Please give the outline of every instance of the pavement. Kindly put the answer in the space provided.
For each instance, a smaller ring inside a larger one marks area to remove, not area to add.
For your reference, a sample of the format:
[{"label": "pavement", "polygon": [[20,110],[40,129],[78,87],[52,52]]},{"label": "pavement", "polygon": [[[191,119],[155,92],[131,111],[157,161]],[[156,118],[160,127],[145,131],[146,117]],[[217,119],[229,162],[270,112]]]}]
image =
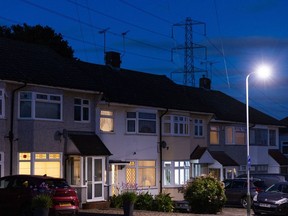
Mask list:
[{"label": "pavement", "polygon": [[[112,208],[103,210],[97,209],[81,209],[79,213],[79,216],[94,216],[92,215],[99,216],[117,216],[122,215],[124,214],[122,209],[117,209]],[[147,211],[139,210],[134,210],[133,216],[184,216],[211,216],[214,214],[204,214],[184,213],[173,212],[169,213],[165,212]],[[223,211],[213,215],[224,216],[245,216],[247,213],[246,209],[242,208],[224,208],[221,210]],[[254,215],[252,209],[251,211],[251,215]]]}]

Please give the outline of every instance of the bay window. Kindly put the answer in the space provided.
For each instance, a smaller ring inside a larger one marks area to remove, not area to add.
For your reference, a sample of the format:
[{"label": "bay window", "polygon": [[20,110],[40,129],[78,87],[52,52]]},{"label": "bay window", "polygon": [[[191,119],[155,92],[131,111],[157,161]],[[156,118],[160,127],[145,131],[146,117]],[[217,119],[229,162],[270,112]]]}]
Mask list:
[{"label": "bay window", "polygon": [[166,186],[180,186],[185,184],[190,178],[190,162],[188,161],[164,161],[163,164],[163,169],[164,173],[163,177],[164,179],[163,184]]},{"label": "bay window", "polygon": [[41,93],[31,92],[20,92],[19,95],[19,103],[20,107],[19,112],[19,117],[21,118],[34,119],[40,119],[61,120],[62,118],[62,96],[60,95],[45,94]]},{"label": "bay window", "polygon": [[179,136],[184,135],[189,135],[189,117],[185,116],[167,115],[163,117],[163,125],[162,123],[163,130],[163,134],[170,135],[175,135]]}]

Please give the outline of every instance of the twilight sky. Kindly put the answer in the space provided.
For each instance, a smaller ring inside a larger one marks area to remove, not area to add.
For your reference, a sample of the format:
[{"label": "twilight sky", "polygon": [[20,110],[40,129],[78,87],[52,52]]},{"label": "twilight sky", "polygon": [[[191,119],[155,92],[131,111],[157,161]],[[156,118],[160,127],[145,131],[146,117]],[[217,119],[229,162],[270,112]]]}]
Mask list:
[{"label": "twilight sky", "polygon": [[[73,49],[75,57],[83,61],[99,64],[104,64],[104,50],[120,52],[122,57],[122,68],[145,72],[165,75],[177,83],[183,84],[185,29],[185,20],[190,17],[193,21],[193,43],[200,45],[204,48],[194,49],[194,66],[200,68],[200,72],[195,73],[195,86],[198,87],[199,79],[204,74],[212,80],[211,88],[225,93],[245,103],[245,79],[248,74],[254,71],[258,64],[263,63],[270,64],[273,69],[272,77],[264,82],[252,74],[249,79],[249,87],[250,105],[278,119],[288,117],[288,11],[288,1],[284,0],[0,0],[0,25],[8,26],[25,23],[32,26],[39,24],[53,28],[57,33],[61,33],[63,37]],[[205,46],[207,50],[207,59],[205,56]]]}]

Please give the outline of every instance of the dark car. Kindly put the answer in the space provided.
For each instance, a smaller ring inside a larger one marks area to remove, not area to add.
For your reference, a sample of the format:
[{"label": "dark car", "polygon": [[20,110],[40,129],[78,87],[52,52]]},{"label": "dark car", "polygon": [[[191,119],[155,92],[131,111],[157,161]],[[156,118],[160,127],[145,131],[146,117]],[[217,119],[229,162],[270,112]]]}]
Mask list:
[{"label": "dark car", "polygon": [[[274,184],[279,182],[283,182],[286,181],[286,178],[284,174],[264,173],[260,174],[256,174],[252,173],[254,174],[250,174],[250,178],[255,178],[263,180],[267,188]],[[239,175],[238,178],[247,178],[247,175],[245,174],[241,174],[243,175]]]},{"label": "dark car", "polygon": [[[247,206],[247,179],[243,178],[239,178],[235,179],[228,179],[223,181],[225,186],[225,194],[227,199],[226,204],[227,205],[240,205],[244,207],[245,209]],[[253,178],[255,179],[250,179],[250,190],[251,200],[258,193],[264,190],[265,189],[265,185],[263,181],[258,179]]]},{"label": "dark car", "polygon": [[271,186],[263,192],[258,194],[254,196],[253,201],[252,208],[256,216],[257,215],[263,214],[278,215],[288,215],[288,182],[280,182]]},{"label": "dark car", "polygon": [[52,196],[53,203],[53,207],[49,211],[49,215],[68,214],[74,215],[78,214],[79,208],[79,201],[75,189],[71,188],[68,184],[65,179],[59,178],[55,178],[46,176],[24,175],[13,175],[0,178],[0,215],[23,215],[28,216],[32,215],[32,211],[31,204],[33,197],[40,193],[46,193]]}]

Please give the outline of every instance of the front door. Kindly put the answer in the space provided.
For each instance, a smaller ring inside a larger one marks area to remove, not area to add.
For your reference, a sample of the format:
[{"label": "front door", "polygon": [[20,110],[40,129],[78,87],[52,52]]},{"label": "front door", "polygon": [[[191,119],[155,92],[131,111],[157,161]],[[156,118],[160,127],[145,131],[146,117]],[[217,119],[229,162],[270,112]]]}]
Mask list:
[{"label": "front door", "polygon": [[97,201],[104,200],[104,181],[105,161],[103,157],[87,157],[86,160],[86,170],[87,190],[87,201]]}]

